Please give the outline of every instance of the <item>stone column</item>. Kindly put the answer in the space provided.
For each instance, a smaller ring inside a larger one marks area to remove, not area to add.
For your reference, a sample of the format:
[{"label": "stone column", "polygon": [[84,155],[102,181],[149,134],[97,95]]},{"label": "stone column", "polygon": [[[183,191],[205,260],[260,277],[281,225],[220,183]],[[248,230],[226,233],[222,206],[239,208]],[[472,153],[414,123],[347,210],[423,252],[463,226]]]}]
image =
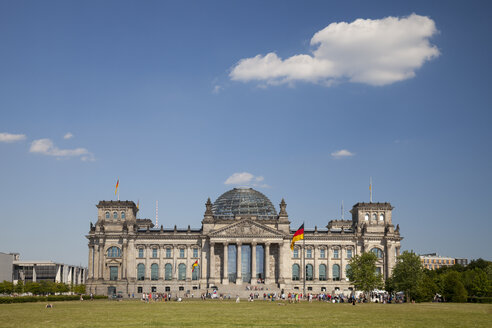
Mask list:
[{"label": "stone column", "polygon": [[343,281],[345,277],[344,262],[344,246],[340,246],[340,281]]},{"label": "stone column", "polygon": [[265,243],[265,250],[264,248],[265,256],[264,254],[265,264],[264,268],[265,274],[265,284],[269,284],[270,282],[270,243]]},{"label": "stone column", "polygon": [[104,246],[99,246],[99,279],[104,279]]},{"label": "stone column", "polygon": [[283,283],[284,281],[283,259],[283,250],[282,252],[283,246],[283,242],[279,242],[281,243],[278,243],[278,277],[279,283]]},{"label": "stone column", "polygon": [[93,274],[94,270],[93,271],[94,266],[93,259],[94,250],[94,246],[89,246],[89,252],[88,267],[89,271],[88,278],[91,279],[93,278]]},{"label": "stone column", "polygon": [[210,275],[209,273],[210,281],[213,283],[215,283],[215,243],[211,242],[210,243]]},{"label": "stone column", "polygon": [[163,281],[164,279],[164,269],[162,259],[165,252],[164,247],[163,245],[159,245],[158,248],[158,255],[159,261],[158,265],[159,265],[158,275],[158,279],[159,281]]},{"label": "stone column", "polygon": [[318,259],[317,261],[318,253],[318,248],[315,244],[313,247],[313,256],[314,260],[313,269],[313,280],[316,282],[320,281],[319,280],[319,276]]},{"label": "stone column", "polygon": [[178,263],[177,262],[177,255],[178,249],[176,246],[176,244],[173,244],[172,252],[173,254],[172,274],[172,281],[177,281],[177,276],[178,272],[177,267]]},{"label": "stone column", "polygon": [[331,260],[331,250],[330,246],[327,246],[326,252],[327,260],[327,270],[326,274],[327,278],[328,281],[332,280]]},{"label": "stone column", "polygon": [[228,243],[226,242],[224,243],[223,260],[223,275],[222,284],[226,285],[229,283],[228,276]]},{"label": "stone column", "polygon": [[[201,258],[200,265],[200,273],[201,271],[200,278],[200,282],[204,284],[206,284],[208,280],[207,270],[206,269],[208,266],[206,254],[204,254],[205,242],[207,241],[203,240],[201,241],[200,254],[200,260]],[[200,287],[203,288],[203,286]]]},{"label": "stone column", "polygon": [[242,283],[242,266],[241,264],[242,244],[243,243],[239,242],[237,244],[237,257],[236,261],[237,267],[237,275],[236,284],[241,285]]},{"label": "stone column", "polygon": [[257,271],[256,260],[256,249],[257,243],[255,242],[254,241],[251,245],[251,284],[257,284],[256,271]]}]

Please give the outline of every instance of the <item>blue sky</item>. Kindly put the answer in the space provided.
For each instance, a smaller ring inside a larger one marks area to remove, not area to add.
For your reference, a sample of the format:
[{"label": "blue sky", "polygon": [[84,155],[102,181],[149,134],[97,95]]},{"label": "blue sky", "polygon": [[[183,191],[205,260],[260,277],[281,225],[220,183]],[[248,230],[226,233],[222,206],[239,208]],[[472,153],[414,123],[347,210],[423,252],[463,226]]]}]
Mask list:
[{"label": "blue sky", "polygon": [[488,2],[377,2],[357,1],[336,2],[316,1],[181,2],[145,1],[0,1],[0,198],[1,212],[0,252],[20,252],[23,259],[48,259],[86,265],[89,222],[95,222],[97,201],[114,199],[114,184],[120,178],[120,199],[140,201],[140,217],[155,218],[155,201],[159,200],[159,224],[200,227],[207,197],[213,200],[236,185],[225,181],[253,186],[268,196],[277,207],[284,196],[293,228],[306,221],[306,228],[323,227],[332,219],[340,218],[340,206],[343,199],[346,219],[353,204],[369,200],[369,176],[373,177],[374,201],[389,201],[394,207],[393,222],[400,225],[404,249],[468,258],[491,258],[489,205],[492,201],[490,164],[492,159],[491,70],[490,60],[492,23],[488,18],[492,5]]}]

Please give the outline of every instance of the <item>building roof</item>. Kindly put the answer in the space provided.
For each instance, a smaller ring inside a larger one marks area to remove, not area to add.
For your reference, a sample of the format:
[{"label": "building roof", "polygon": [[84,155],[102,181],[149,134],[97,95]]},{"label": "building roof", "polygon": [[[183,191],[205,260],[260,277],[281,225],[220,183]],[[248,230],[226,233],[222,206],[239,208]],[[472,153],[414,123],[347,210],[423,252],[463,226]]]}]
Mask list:
[{"label": "building roof", "polygon": [[237,216],[254,216],[258,219],[273,219],[277,218],[277,213],[275,208],[269,199],[262,193],[251,188],[235,188],[228,191],[221,195],[214,203],[212,207],[212,211],[215,218],[222,219],[231,219]]}]

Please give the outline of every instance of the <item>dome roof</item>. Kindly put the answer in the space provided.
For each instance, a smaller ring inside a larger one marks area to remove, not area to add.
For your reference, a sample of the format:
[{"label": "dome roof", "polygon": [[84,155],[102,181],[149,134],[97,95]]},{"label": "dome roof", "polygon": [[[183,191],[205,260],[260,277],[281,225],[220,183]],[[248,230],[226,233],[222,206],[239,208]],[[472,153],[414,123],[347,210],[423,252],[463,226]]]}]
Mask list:
[{"label": "dome roof", "polygon": [[213,204],[212,209],[215,218],[222,219],[233,219],[236,215],[243,216],[255,216],[259,219],[273,219],[277,218],[277,212],[269,199],[263,194],[251,188],[235,188],[228,191],[221,195]]}]

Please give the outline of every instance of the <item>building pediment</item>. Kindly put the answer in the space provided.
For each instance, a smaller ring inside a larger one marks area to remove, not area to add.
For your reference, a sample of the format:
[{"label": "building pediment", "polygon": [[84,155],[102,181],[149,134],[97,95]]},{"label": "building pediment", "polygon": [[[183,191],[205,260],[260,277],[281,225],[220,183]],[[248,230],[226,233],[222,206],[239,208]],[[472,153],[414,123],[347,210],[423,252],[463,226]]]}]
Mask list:
[{"label": "building pediment", "polygon": [[217,230],[210,233],[210,237],[230,237],[241,238],[248,237],[252,238],[259,237],[278,237],[284,237],[283,233],[278,231],[274,229],[249,219],[244,219],[240,221],[221,228]]}]

